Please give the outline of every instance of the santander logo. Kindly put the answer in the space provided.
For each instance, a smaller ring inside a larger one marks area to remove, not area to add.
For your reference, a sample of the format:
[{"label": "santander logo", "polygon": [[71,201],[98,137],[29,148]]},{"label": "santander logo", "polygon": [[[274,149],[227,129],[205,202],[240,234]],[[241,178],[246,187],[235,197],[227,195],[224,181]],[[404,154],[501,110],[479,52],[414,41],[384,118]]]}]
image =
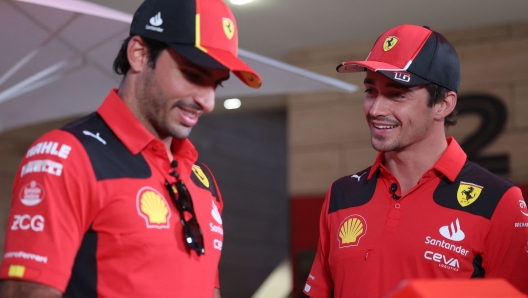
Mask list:
[{"label": "santander logo", "polygon": [[163,21],[161,17],[161,12],[157,12],[159,13],[157,14],[151,18],[150,19],[150,24],[154,26],[159,26],[163,24]]},{"label": "santander logo", "polygon": [[464,239],[465,235],[463,231],[461,230],[460,225],[458,217],[455,222],[456,226],[453,222],[448,226],[442,226],[439,231],[442,236],[450,240],[456,241],[460,241]]}]

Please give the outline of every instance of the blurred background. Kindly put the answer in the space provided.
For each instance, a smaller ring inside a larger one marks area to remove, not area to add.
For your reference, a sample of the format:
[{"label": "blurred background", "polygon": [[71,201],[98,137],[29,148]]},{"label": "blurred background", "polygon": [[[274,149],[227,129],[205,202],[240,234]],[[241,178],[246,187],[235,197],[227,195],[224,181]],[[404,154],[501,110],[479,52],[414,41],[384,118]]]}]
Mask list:
[{"label": "blurred background", "polygon": [[[312,263],[318,239],[318,219],[323,198],[330,183],[339,177],[357,172],[371,165],[377,154],[372,148],[362,109],[362,74],[338,74],[334,68],[343,61],[365,59],[376,38],[388,28],[404,23],[427,25],[443,34],[454,45],[461,59],[462,79],[459,95],[460,122],[447,132],[461,143],[470,158],[521,187],[526,198],[528,191],[528,42],[528,2],[524,0],[464,0],[424,1],[256,0],[243,4],[234,4],[226,0],[238,21],[240,47],[254,53],[357,86],[357,91],[322,91],[306,93],[257,94],[236,96],[238,109],[224,102],[233,96],[218,96],[215,112],[202,117],[190,137],[200,153],[200,160],[208,165],[215,174],[225,202],[224,221],[225,240],[220,265],[220,274],[223,297],[255,297],[266,298],[303,297],[300,292]],[[8,218],[13,179],[21,159],[34,140],[46,131],[59,127],[84,113],[40,121],[39,112],[50,108],[61,112],[62,105],[50,103],[43,104],[38,101],[48,90],[32,90],[27,85],[23,101],[17,101],[17,93],[5,99],[0,95],[0,252],[3,252],[4,234]],[[54,32],[42,24],[29,26],[11,26],[0,16],[0,75],[4,74],[20,59],[38,45],[46,35]],[[92,98],[97,101],[72,100],[72,105],[82,106],[82,111],[90,111],[98,106],[111,87],[117,87],[120,79],[110,74],[93,80],[102,80],[108,87],[80,92],[81,99]],[[140,5],[140,0],[94,0],[91,2],[131,14]],[[113,54],[105,58],[109,63],[98,67],[109,69],[122,40],[128,35],[125,24],[114,31],[118,41],[105,44],[105,49]],[[22,4],[9,0],[0,0],[0,15],[31,14]],[[17,124],[16,119],[29,109],[34,121]],[[4,81],[0,78],[0,93],[9,89],[9,80]],[[34,74],[50,65],[40,65],[28,67]],[[72,67],[67,75],[75,76],[80,68]],[[25,40],[21,36],[32,35],[41,36]],[[79,36],[82,41],[90,40],[91,36]],[[55,18],[50,14],[50,29]]]}]

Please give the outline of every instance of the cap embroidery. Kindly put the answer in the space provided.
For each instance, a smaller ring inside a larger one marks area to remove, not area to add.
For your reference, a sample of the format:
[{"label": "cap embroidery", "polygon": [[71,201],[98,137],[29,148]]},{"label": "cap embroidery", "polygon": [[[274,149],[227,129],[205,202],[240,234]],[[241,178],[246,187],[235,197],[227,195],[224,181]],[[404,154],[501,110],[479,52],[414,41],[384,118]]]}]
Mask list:
[{"label": "cap embroidery", "polygon": [[154,31],[162,33],[164,30],[163,28],[159,28],[163,23],[163,21],[161,17],[161,12],[159,12],[154,16],[149,19],[150,25],[146,24],[145,29]]},{"label": "cap embroidery", "polygon": [[392,49],[397,43],[399,39],[397,39],[399,38],[394,36],[390,36],[386,38],[383,44],[383,48],[385,52],[386,52]]},{"label": "cap embroidery", "polygon": [[397,80],[405,82],[410,82],[411,76],[410,74],[402,72],[394,72],[394,79]]},{"label": "cap embroidery", "polygon": [[222,19],[224,31],[228,39],[230,40],[233,38],[235,30],[233,22],[228,18],[224,18]]}]

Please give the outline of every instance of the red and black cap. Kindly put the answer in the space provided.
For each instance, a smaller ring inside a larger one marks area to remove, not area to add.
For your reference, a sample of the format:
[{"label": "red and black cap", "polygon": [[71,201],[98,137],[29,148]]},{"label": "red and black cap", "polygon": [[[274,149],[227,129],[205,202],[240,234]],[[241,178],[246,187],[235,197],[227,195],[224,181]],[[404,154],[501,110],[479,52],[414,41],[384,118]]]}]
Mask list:
[{"label": "red and black cap", "polygon": [[191,62],[204,67],[230,70],[242,81],[247,85],[254,88],[259,88],[262,80],[256,72],[238,58],[238,31],[234,16],[227,5],[222,0],[145,0],[135,12],[130,29],[130,35],[138,35],[166,43],[178,53]]},{"label": "red and black cap", "polygon": [[390,29],[379,37],[365,61],[354,61],[344,62],[336,67],[338,72],[361,72],[366,68],[379,73],[403,85],[421,85],[434,83],[453,91],[457,92],[460,84],[460,65],[458,56],[455,50],[447,40],[441,34],[426,27],[413,25],[402,25]]}]

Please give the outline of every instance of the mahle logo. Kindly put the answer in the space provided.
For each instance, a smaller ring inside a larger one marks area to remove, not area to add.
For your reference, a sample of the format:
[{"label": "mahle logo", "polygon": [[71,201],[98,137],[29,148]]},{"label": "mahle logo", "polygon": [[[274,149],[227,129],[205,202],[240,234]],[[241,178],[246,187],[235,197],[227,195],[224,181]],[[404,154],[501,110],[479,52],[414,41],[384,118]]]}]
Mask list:
[{"label": "mahle logo", "polygon": [[458,201],[461,206],[464,207],[468,206],[475,202],[481,194],[483,187],[472,183],[461,181],[458,189],[457,196]]},{"label": "mahle logo", "polygon": [[161,194],[154,189],[149,187],[144,187],[138,192],[137,199],[137,204],[138,214],[145,219],[145,221],[147,228],[158,228],[156,229],[168,228],[171,226],[169,221],[171,214],[169,207],[166,201]]},{"label": "mahle logo", "polygon": [[361,238],[366,234],[367,228],[366,222],[364,218],[359,215],[355,214],[345,218],[341,224],[338,231],[338,235],[339,247],[343,248],[344,247],[357,246]]},{"label": "mahle logo", "polygon": [[385,39],[383,46],[384,51],[386,52],[392,49],[397,43],[399,39],[395,36],[390,36]]}]

